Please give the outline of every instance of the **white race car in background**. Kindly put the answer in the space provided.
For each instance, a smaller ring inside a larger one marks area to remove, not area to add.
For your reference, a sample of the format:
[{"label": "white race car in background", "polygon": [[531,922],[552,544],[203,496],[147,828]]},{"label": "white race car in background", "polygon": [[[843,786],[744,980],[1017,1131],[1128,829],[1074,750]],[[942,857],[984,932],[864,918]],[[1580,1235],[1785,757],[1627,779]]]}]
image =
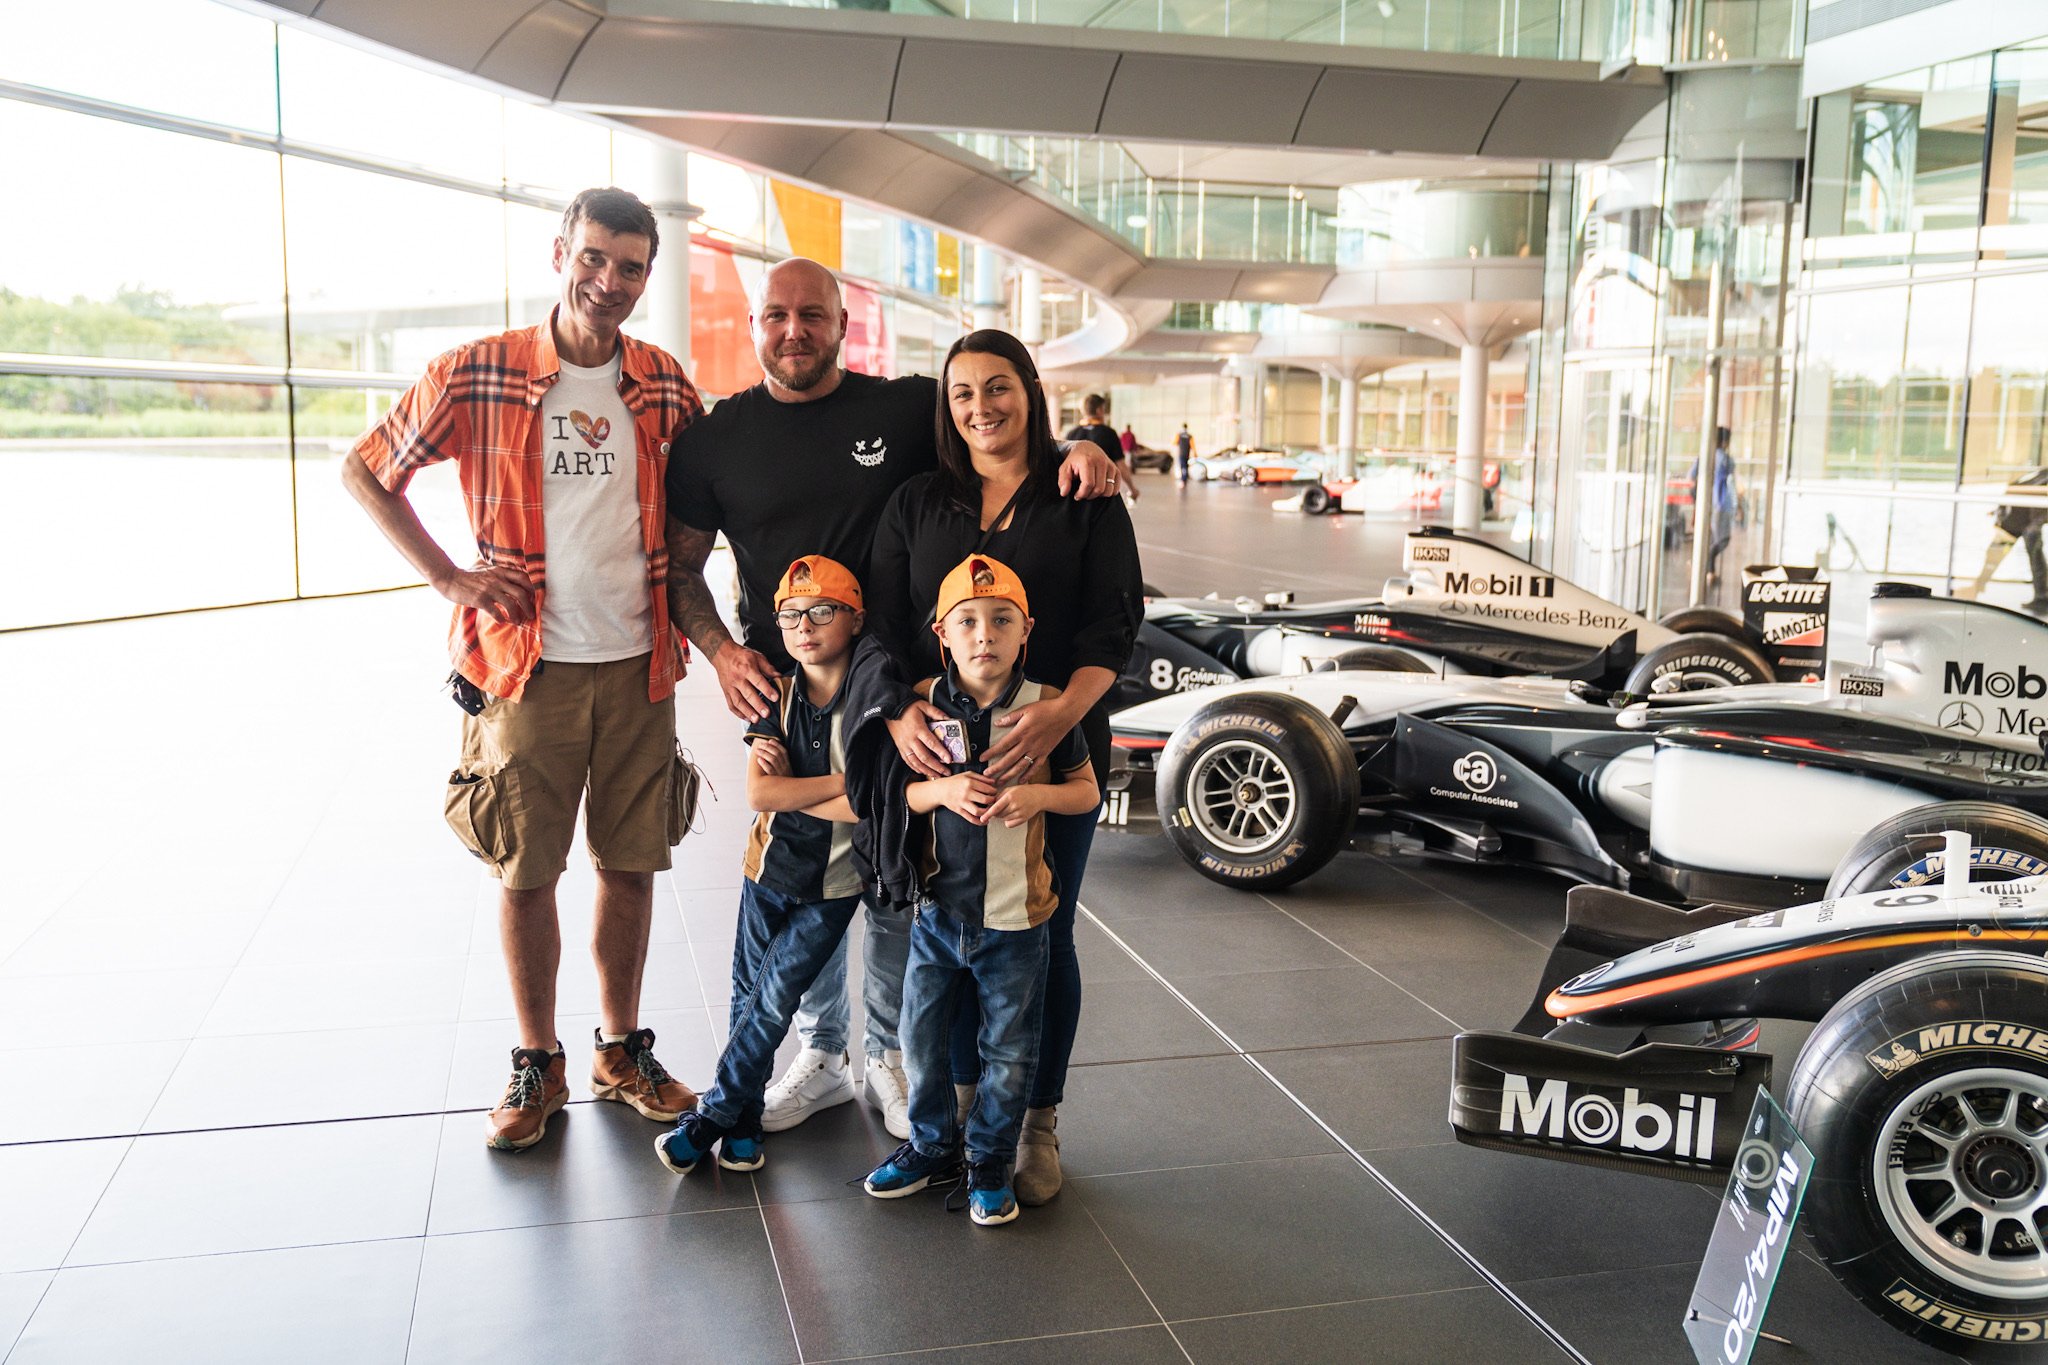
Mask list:
[{"label": "white race car in background", "polygon": [[1917,586],[1882,584],[1868,607],[1869,667],[1834,665],[1825,684],[1774,684],[1621,699],[1585,682],[1328,671],[1252,680],[1147,702],[1112,716],[1113,741],[1139,773],[1156,765],[1155,796],[1163,829],[1185,860],[1212,880],[1248,889],[1284,886],[1320,868],[1346,844],[1361,813],[1396,846],[1542,867],[1584,881],[1676,899],[1779,906],[1819,892],[1844,852],[1871,826],[1935,802],[1993,799],[2048,813],[2048,775],[2041,737],[2048,724],[2048,623],[2001,608],[1933,596]]}]

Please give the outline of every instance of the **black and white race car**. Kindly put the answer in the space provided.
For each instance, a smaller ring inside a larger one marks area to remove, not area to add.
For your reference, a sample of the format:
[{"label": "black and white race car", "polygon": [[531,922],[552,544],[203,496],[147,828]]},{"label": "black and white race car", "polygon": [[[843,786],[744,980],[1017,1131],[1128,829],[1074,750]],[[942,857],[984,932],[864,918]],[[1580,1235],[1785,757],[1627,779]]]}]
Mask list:
[{"label": "black and white race car", "polygon": [[1584,682],[1327,671],[1241,682],[1132,707],[1112,717],[1113,740],[1136,776],[1152,776],[1161,826],[1184,859],[1210,879],[1246,889],[1285,886],[1320,868],[1346,844],[1360,818],[1397,848],[1537,866],[1586,882],[1678,900],[1780,906],[1817,895],[1846,849],[1870,826],[1914,807],[1950,800],[1995,800],[2047,813],[2048,624],[2018,613],[1889,583],[1878,588],[1868,612],[1869,666],[1834,665],[1823,684],[1778,684],[1618,698]]},{"label": "black and white race car", "polygon": [[1812,1154],[1804,1218],[1819,1256],[1848,1290],[1893,1326],[1955,1356],[2027,1362],[2048,1358],[2048,918],[2048,822],[1996,803],[1969,802],[1924,807],[1877,826],[1848,849],[1819,902],[1752,916],[1710,905],[1688,912],[1595,887],[1574,888],[1568,902],[1568,927],[1530,1013],[1515,1032],[1466,1032],[1454,1040],[1451,1120],[1458,1139],[1470,1145],[1722,1185],[1737,1171],[1754,1191],[1797,1174],[1745,1125],[1758,1091],[1771,1085],[1774,1058],[1754,1049],[1760,1018],[1817,1021],[1781,1088],[1793,1126]]},{"label": "black and white race car", "polygon": [[[1383,595],[1297,605],[1284,593],[1275,599],[1155,598],[1148,600],[1133,656],[1115,692],[1118,707],[1245,678],[1287,675],[1315,668],[1566,678],[1645,693],[1666,674],[1688,687],[1763,683],[1778,677],[1764,641],[1728,612],[1696,608],[1652,622],[1484,541],[1432,527],[1409,532],[1404,543],[1404,575],[1388,580]],[[1824,603],[1825,585],[1801,585],[1784,591],[1818,593]]]}]

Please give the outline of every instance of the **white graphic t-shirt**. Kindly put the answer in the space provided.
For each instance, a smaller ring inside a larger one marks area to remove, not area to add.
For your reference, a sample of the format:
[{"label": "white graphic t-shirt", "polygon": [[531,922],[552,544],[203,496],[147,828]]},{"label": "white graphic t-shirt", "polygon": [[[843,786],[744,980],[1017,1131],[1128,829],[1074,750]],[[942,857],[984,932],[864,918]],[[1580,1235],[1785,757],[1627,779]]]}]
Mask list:
[{"label": "white graphic t-shirt", "polygon": [[588,368],[561,362],[559,380],[549,389],[542,405],[543,507],[547,586],[540,623],[544,659],[572,663],[600,663],[634,657],[652,649],[652,612],[639,518],[635,432],[629,410],[618,392],[620,361],[616,354],[606,367]]}]

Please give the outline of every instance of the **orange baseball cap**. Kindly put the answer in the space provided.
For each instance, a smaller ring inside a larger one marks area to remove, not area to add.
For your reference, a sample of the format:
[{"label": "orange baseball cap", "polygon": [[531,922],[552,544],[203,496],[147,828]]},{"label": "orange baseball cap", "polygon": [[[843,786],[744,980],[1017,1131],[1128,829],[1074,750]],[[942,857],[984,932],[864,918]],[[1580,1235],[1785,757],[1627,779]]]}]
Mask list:
[{"label": "orange baseball cap", "polygon": [[940,586],[934,619],[942,621],[951,610],[965,601],[982,598],[999,598],[1011,601],[1028,616],[1029,608],[1027,596],[1020,579],[1007,565],[989,556],[977,554],[970,556],[948,573]]},{"label": "orange baseball cap", "polygon": [[857,610],[864,609],[861,587],[855,575],[843,565],[825,556],[809,556],[793,561],[779,582],[775,597],[775,606],[779,610],[788,599],[800,596],[813,596],[840,602]]}]

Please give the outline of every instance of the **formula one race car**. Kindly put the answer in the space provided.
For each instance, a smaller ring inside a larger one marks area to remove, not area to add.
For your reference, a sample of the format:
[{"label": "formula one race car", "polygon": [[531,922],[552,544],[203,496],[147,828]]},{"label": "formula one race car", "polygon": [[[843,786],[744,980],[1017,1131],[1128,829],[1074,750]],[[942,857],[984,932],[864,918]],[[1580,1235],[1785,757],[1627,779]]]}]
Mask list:
[{"label": "formula one race car", "polygon": [[1880,584],[1869,607],[1868,635],[1875,667],[1833,666],[1825,684],[1773,684],[1631,698],[1581,683],[1326,671],[1225,685],[1203,694],[1158,699],[1112,716],[1112,737],[1136,775],[1155,769],[1160,824],[1184,859],[1212,880],[1247,889],[1286,886],[1319,868],[1347,843],[1361,812],[1395,848],[1477,860],[1505,859],[1616,889],[1647,891],[1663,899],[1779,907],[1815,895],[1844,853],[1871,824],[1932,801],[1993,799],[2048,813],[2048,766],[2040,738],[2048,728],[2048,624],[2010,610],[1931,595],[1917,585]]},{"label": "formula one race car", "polygon": [[1684,688],[1772,682],[1774,665],[1734,615],[1710,609],[1692,609],[1654,623],[1481,540],[1429,526],[1408,533],[1404,545],[1404,576],[1388,580],[1382,596],[1293,605],[1289,596],[1263,604],[1249,599],[1163,598],[1148,601],[1133,655],[1119,682],[1114,703],[1120,707],[1240,679],[1300,672],[1320,663],[1345,670],[1558,677],[1645,693],[1669,674]]},{"label": "formula one race car", "polygon": [[[1785,1174],[1785,1161],[1744,1125],[1758,1091],[1771,1084],[1773,1057],[1753,1050],[1760,1018],[1817,1021],[1783,1088],[1793,1126],[1812,1153],[1805,1218],[1820,1258],[1848,1290],[1892,1325],[1944,1351],[1976,1360],[2040,1360],[2048,1346],[2048,963],[2048,823],[2003,805],[1972,802],[1926,806],[1876,826],[1845,854],[1820,902],[1743,918],[1716,906],[1685,912],[1599,888],[1575,887],[1568,902],[1568,927],[1528,1015],[1513,1033],[1468,1032],[1455,1039],[1450,1117],[1458,1139],[1470,1145],[1723,1185],[1734,1171],[1755,1191]],[[1565,977],[1574,954],[1598,964]]]}]

